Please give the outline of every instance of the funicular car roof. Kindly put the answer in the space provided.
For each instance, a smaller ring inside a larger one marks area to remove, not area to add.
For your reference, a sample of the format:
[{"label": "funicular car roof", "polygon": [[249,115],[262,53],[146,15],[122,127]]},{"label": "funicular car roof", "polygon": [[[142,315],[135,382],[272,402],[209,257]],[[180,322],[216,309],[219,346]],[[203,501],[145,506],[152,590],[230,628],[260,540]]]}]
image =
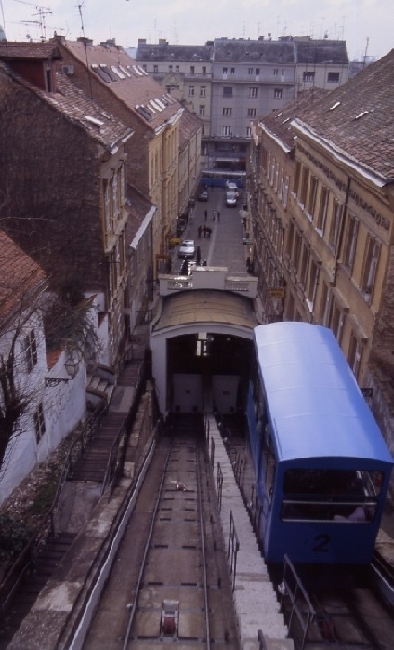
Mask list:
[{"label": "funicular car roof", "polygon": [[269,411],[278,460],[282,461],[304,458],[350,458],[393,463],[386,444],[351,370],[331,330],[325,327],[298,322],[292,323],[286,322],[255,327],[255,340],[258,356],[259,372],[269,403]]}]

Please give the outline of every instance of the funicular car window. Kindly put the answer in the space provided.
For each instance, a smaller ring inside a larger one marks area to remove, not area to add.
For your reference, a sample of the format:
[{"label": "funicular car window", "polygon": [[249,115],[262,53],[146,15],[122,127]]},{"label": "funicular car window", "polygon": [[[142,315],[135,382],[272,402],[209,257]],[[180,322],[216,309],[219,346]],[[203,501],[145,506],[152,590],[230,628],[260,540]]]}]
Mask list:
[{"label": "funicular car window", "polygon": [[383,473],[378,471],[321,470],[292,468],[284,473],[283,487],[282,520],[290,520],[307,521],[311,520],[363,522],[371,522],[374,517],[377,501],[383,480]]}]

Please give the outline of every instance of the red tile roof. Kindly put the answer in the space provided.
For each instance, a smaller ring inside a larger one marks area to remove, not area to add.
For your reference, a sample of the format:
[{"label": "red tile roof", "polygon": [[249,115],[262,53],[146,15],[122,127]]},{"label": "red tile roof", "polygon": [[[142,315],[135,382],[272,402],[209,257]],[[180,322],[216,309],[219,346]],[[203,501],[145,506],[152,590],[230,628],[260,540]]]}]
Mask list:
[{"label": "red tile roof", "polygon": [[336,155],[344,155],[349,163],[376,177],[383,184],[394,181],[394,49],[385,56],[371,64],[345,84],[330,92],[299,115],[294,125],[305,129],[311,138],[316,138]]},{"label": "red tile roof", "polygon": [[152,130],[159,129],[180,113],[182,108],[178,101],[163,91],[163,87],[150,77],[134,59],[130,58],[124,49],[117,46],[85,44],[79,41],[73,42],[62,39],[61,43],[79,62],[88,67],[91,74],[95,75],[99,82],[110,88],[114,95],[120,100]]},{"label": "red tile roof", "polygon": [[60,59],[60,53],[58,47],[53,43],[10,42],[6,41],[0,41],[0,58],[5,60],[10,59],[39,59],[43,60],[50,59]]},{"label": "red tile roof", "polygon": [[42,268],[20,249],[13,241],[10,237],[0,230],[0,267],[1,271],[0,286],[0,332],[7,324],[8,320],[14,313],[18,313],[30,304],[32,294],[45,285],[46,275]]}]

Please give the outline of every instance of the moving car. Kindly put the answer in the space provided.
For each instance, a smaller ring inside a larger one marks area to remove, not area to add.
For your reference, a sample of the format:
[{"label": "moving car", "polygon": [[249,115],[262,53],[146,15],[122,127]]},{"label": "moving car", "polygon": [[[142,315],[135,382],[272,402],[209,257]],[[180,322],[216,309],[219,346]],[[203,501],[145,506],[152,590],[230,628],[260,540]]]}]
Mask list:
[{"label": "moving car", "polygon": [[195,241],[193,240],[184,240],[180,245],[178,251],[178,258],[190,259],[194,258],[196,250],[195,247]]}]

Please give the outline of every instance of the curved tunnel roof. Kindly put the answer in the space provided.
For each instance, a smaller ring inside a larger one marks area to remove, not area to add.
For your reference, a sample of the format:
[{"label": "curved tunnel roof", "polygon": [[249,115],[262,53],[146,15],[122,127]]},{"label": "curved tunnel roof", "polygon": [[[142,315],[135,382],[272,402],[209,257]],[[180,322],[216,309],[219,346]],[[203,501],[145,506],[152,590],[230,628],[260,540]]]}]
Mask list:
[{"label": "curved tunnel roof", "polygon": [[152,325],[152,335],[160,333],[167,329],[180,328],[199,324],[211,327],[215,325],[250,329],[251,333],[257,322],[253,302],[250,298],[232,293],[209,289],[205,290],[182,291],[163,298],[160,316]]}]

